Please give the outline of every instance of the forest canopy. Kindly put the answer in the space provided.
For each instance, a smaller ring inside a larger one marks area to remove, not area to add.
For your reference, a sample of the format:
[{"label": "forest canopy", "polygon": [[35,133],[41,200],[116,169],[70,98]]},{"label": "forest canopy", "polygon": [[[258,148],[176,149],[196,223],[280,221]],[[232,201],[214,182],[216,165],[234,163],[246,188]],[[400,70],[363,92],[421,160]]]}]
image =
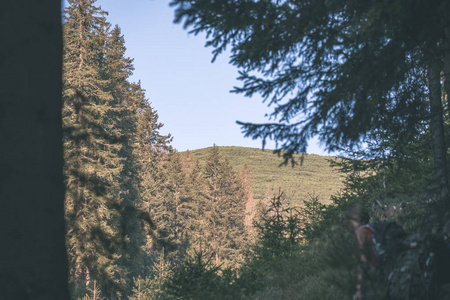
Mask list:
[{"label": "forest canopy", "polygon": [[442,228],[448,203],[447,147],[445,141],[449,131],[447,95],[450,89],[449,1],[384,2],[332,1],[173,0],[171,4],[175,9],[175,22],[182,23],[195,34],[207,33],[206,45],[213,48],[213,60],[227,48],[231,49],[230,62],[240,70],[241,87],[235,87],[234,92],[250,96],[258,92],[273,109],[268,124],[240,122],[247,137],[276,140],[276,152],[287,161],[305,152],[309,140],[316,135],[331,150],[341,150],[346,156],[330,160],[331,165],[343,174],[343,183],[330,199],[321,199],[313,194],[301,199],[286,199],[302,193],[286,193],[277,187],[268,187],[264,196],[253,194],[252,171],[246,164],[238,171],[216,145],[202,152],[202,162],[190,152],[179,153],[171,147],[172,136],[161,134],[162,123],[140,84],[129,80],[134,68],[133,59],[126,56],[125,38],[119,26],[107,22],[107,12],[95,5],[95,0],[69,0],[63,14],[64,52],[62,112],[64,164],[66,240],[69,262],[69,283],[73,299],[314,299],[349,298],[356,279],[357,262],[352,254],[352,239],[342,219],[347,208],[357,203],[367,207],[375,220],[394,220],[411,232],[435,232]]}]

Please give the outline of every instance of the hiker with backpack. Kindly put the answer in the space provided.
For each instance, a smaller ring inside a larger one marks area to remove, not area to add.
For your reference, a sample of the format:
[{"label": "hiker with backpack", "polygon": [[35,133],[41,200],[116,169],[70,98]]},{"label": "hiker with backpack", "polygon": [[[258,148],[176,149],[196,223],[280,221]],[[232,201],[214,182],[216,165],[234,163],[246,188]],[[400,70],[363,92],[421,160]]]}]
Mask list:
[{"label": "hiker with backpack", "polygon": [[[439,282],[447,279],[450,284],[450,248],[443,247],[442,238],[437,241],[430,233],[413,233],[407,234],[402,226],[393,221],[373,222],[365,227],[370,227],[371,237],[371,241],[376,264],[375,277],[369,278],[375,283],[377,279],[381,282],[380,289],[374,289],[379,300],[381,298],[387,300],[450,300],[450,298],[439,296],[438,290]],[[450,237],[450,223],[449,221],[448,231]],[[446,258],[448,263],[444,263]]]},{"label": "hiker with backpack", "polygon": [[387,300],[439,300],[435,291],[436,265],[438,265],[435,244],[431,235],[422,233],[413,233],[407,234],[401,225],[392,220],[390,221],[377,222],[369,224],[372,234],[371,240],[375,254],[376,266],[376,272],[375,280],[379,280],[381,284],[378,293],[378,297]]},{"label": "hiker with backpack", "polygon": [[372,239],[373,235],[373,229],[368,225],[370,217],[366,209],[360,205],[355,205],[347,211],[346,217],[349,227],[354,231],[358,244],[357,255],[360,262],[357,272],[357,281],[356,290],[353,297],[353,300],[359,300],[371,298],[369,295],[373,294],[373,291],[369,291],[367,287],[363,288],[362,284],[363,280],[367,278],[369,273],[374,273],[376,265],[376,257],[373,248],[373,243]]}]

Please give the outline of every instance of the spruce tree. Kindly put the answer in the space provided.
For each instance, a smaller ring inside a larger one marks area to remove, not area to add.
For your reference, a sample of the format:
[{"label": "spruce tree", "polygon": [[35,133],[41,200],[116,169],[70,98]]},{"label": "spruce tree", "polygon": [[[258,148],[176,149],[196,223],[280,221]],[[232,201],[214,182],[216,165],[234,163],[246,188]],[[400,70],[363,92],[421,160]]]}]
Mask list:
[{"label": "spruce tree", "polygon": [[171,155],[170,135],[162,135],[159,131],[163,125],[159,122],[157,113],[150,105],[139,82],[133,84],[128,80],[134,69],[131,58],[127,58],[124,38],[118,26],[111,28],[105,17],[107,13],[94,5],[95,0],[70,0],[65,13],[64,33],[65,37],[63,107],[65,172],[67,189],[66,198],[66,218],[68,225],[67,244],[69,252],[72,288],[74,292],[84,284],[87,290],[94,279],[99,286],[103,296],[126,296],[131,292],[132,278],[147,275],[149,269],[141,266],[151,263],[151,253],[148,245],[164,245],[164,236],[158,237],[156,233],[157,226],[161,232],[175,224],[176,242],[181,240],[182,217],[174,217],[175,223],[157,224],[150,218],[158,203],[155,199],[165,199],[177,214],[180,209],[183,181],[175,179],[171,174],[182,175],[181,166]]},{"label": "spruce tree", "polygon": [[118,196],[120,187],[118,178],[123,169],[123,159],[119,154],[122,148],[120,141],[122,133],[119,127],[116,111],[118,106],[108,89],[111,82],[104,73],[105,47],[109,25],[105,18],[106,12],[95,6],[93,0],[69,0],[69,6],[65,11],[64,34],[65,43],[64,52],[63,88],[64,170],[66,181],[66,201],[67,241],[72,283],[80,283],[88,285],[95,279],[105,294],[113,295],[120,291],[122,282],[117,262],[119,258],[117,251],[123,241],[120,234],[119,225],[120,198]]},{"label": "spruce tree", "polygon": [[[214,59],[229,46],[231,53],[230,62],[240,69],[241,87],[234,88],[233,92],[251,96],[258,92],[273,109],[269,122],[261,124],[240,122],[246,135],[255,138],[272,139],[277,142],[278,153],[289,159],[295,153],[304,153],[311,138],[317,136],[329,150],[338,150],[349,145],[354,149],[364,145],[364,137],[369,137],[375,130],[393,131],[392,123],[383,121],[386,115],[392,120],[404,118],[410,114],[419,115],[425,113],[433,151],[435,192],[450,206],[443,111],[443,80],[448,95],[450,87],[450,30],[449,22],[450,2],[446,0],[426,1],[372,1],[368,2],[343,0],[321,1],[276,1],[272,0],[250,1],[219,0],[213,1],[172,0],[171,5],[176,7],[175,22],[183,22],[194,34],[206,33],[207,39],[206,45],[213,47]],[[415,124],[420,124],[424,118],[415,119]],[[409,130],[410,124],[404,123],[403,127]],[[415,108],[405,110],[406,105]]]},{"label": "spruce tree", "polygon": [[133,147],[133,151],[138,163],[138,167],[135,174],[139,177],[139,190],[137,206],[143,217],[147,222],[143,223],[145,230],[146,250],[149,254],[160,246],[165,247],[165,240],[162,235],[160,236],[157,230],[157,224],[149,217],[153,215],[154,209],[153,205],[157,197],[160,197],[161,191],[160,183],[164,182],[163,166],[166,155],[172,150],[169,144],[172,139],[170,135],[163,135],[159,132],[163,124],[159,122],[157,112],[153,109],[145,98],[144,92],[139,82],[131,85],[131,90],[136,98],[140,100],[140,104],[136,108],[137,115],[136,132],[136,138]]},{"label": "spruce tree", "polygon": [[227,160],[223,160],[219,154],[217,147],[213,146],[205,167],[204,174],[206,184],[205,189],[204,221],[202,230],[203,244],[205,249],[214,253],[215,261],[215,265],[222,265],[226,267],[238,266],[243,261],[243,247],[246,242],[244,226],[245,212],[245,198],[244,191],[237,175],[233,170]]},{"label": "spruce tree", "polygon": [[[122,200],[121,205],[121,225],[122,233],[126,239],[125,247],[122,251],[121,263],[126,270],[128,289],[132,286],[130,279],[147,276],[150,269],[142,266],[150,267],[155,259],[161,255],[156,252],[160,249],[163,253],[171,245],[163,233],[165,229],[164,225],[158,223],[153,214],[155,207],[155,198],[159,197],[164,189],[163,184],[167,178],[164,172],[165,165],[169,153],[173,151],[170,146],[171,135],[163,135],[159,132],[163,125],[158,119],[158,115],[145,97],[145,92],[139,83],[133,83],[118,80],[117,83],[122,83],[116,93],[121,99],[122,110],[118,111],[121,115],[121,127],[124,133],[122,140],[122,149],[119,154],[124,158],[124,167],[121,173],[120,180],[121,189],[119,193]],[[130,59],[126,60],[123,55],[118,55],[124,62],[119,70],[124,70],[123,67],[129,66],[126,62],[131,63]],[[120,31],[117,26],[112,32],[111,37],[120,37]],[[118,43],[119,53],[123,53],[125,47]],[[121,79],[117,75],[113,80]],[[132,70],[132,65],[127,69]],[[115,39],[120,41],[124,39]]]},{"label": "spruce tree", "polygon": [[260,220],[255,224],[258,231],[258,240],[253,248],[255,260],[271,260],[277,257],[283,256],[287,257],[294,253],[295,250],[299,248],[302,230],[301,221],[302,219],[298,212],[291,209],[283,209],[284,195],[280,189],[277,195],[271,199],[269,208],[263,212]]},{"label": "spruce tree", "polygon": [[122,267],[122,277],[127,279],[126,287],[132,286],[132,279],[146,274],[147,269],[141,266],[148,264],[148,257],[144,248],[145,242],[145,235],[140,204],[139,189],[141,184],[139,158],[136,148],[138,140],[137,130],[139,118],[138,113],[139,109],[145,109],[148,105],[143,92],[139,84],[130,83],[129,79],[134,69],[132,62],[133,60],[125,55],[126,48],[124,38],[117,24],[108,34],[106,42],[106,51],[103,68],[103,76],[109,81],[108,90],[113,98],[115,108],[112,112],[110,118],[117,121],[117,127],[121,129],[122,133],[120,140],[121,148],[119,155],[123,160],[123,168],[119,177],[121,208],[120,229],[125,241],[120,252],[121,256],[120,263]]},{"label": "spruce tree", "polygon": [[184,255],[189,245],[189,226],[190,220],[194,217],[190,200],[186,174],[183,172],[182,161],[182,156],[178,153],[172,153],[169,157],[166,168],[167,176],[167,181],[164,186],[165,190],[165,197],[168,201],[170,210],[172,215],[169,228],[171,228],[175,250],[175,258],[179,261]]},{"label": "spruce tree", "polygon": [[190,152],[186,151],[183,156],[182,161],[183,167],[183,171],[186,175],[186,179],[185,183],[186,187],[186,201],[189,205],[190,210],[189,215],[191,216],[186,223],[186,229],[189,243],[188,250],[189,254],[193,255],[197,252],[202,251],[203,247],[202,243],[204,238],[203,234],[205,219],[204,221],[205,209],[205,196],[203,190],[205,185],[205,181],[203,175],[203,170],[200,165],[198,160],[194,158]]},{"label": "spruce tree", "polygon": [[151,218],[155,222],[158,233],[158,238],[165,242],[164,249],[167,258],[173,262],[179,261],[186,248],[185,222],[189,219],[189,206],[186,202],[185,181],[186,177],[182,170],[181,159],[178,153],[164,153],[158,166],[158,177],[154,178],[146,183],[151,189],[147,199],[147,205],[151,208],[150,213]]}]

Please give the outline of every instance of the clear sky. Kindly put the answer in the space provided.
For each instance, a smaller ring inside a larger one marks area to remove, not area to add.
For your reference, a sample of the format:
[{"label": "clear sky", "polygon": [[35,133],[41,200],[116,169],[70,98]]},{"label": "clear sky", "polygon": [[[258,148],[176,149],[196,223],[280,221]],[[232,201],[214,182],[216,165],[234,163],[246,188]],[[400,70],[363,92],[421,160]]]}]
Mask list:
[{"label": "clear sky", "polygon": [[[153,108],[157,110],[160,122],[164,124],[162,134],[170,133],[173,137],[172,145],[179,151],[192,150],[208,147],[214,144],[221,146],[239,146],[261,148],[261,141],[243,137],[240,127],[236,124],[236,120],[261,123],[268,120],[264,116],[272,111],[257,97],[249,98],[229,92],[235,86],[239,86],[240,82],[235,79],[238,75],[236,68],[228,64],[229,57],[225,54],[212,63],[212,48],[205,48],[205,37],[190,35],[181,24],[173,24],[174,9],[168,6],[169,0],[99,0],[96,4],[109,13],[107,20],[113,25],[118,24],[124,34],[128,57],[134,58],[135,69],[132,81],[140,81]],[[308,149],[308,153],[326,154],[315,142]],[[268,142],[265,149],[274,149],[274,142]]]}]

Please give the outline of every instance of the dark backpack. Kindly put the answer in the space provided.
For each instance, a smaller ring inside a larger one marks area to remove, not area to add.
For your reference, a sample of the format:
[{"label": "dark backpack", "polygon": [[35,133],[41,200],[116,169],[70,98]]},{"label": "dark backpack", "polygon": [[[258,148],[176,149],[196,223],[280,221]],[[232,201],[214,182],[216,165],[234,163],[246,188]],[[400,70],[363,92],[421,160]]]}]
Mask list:
[{"label": "dark backpack", "polygon": [[374,250],[376,257],[377,263],[377,267],[378,271],[382,274],[388,274],[390,270],[395,263],[397,256],[405,250],[405,239],[407,236],[404,230],[401,226],[394,222],[378,222],[370,225],[373,231],[372,241]]},{"label": "dark backpack", "polygon": [[396,260],[387,277],[388,300],[414,300],[419,299],[430,300],[435,299],[434,288],[434,275],[436,267],[434,250],[430,239],[417,234],[409,235],[405,240],[406,249],[397,256]]},{"label": "dark backpack", "polygon": [[377,272],[386,286],[389,300],[434,299],[430,295],[431,287],[435,265],[434,260],[434,254],[430,240],[426,237],[415,234],[408,236],[402,227],[394,222],[383,222],[370,225],[374,231],[372,239],[374,250],[377,260]]}]

